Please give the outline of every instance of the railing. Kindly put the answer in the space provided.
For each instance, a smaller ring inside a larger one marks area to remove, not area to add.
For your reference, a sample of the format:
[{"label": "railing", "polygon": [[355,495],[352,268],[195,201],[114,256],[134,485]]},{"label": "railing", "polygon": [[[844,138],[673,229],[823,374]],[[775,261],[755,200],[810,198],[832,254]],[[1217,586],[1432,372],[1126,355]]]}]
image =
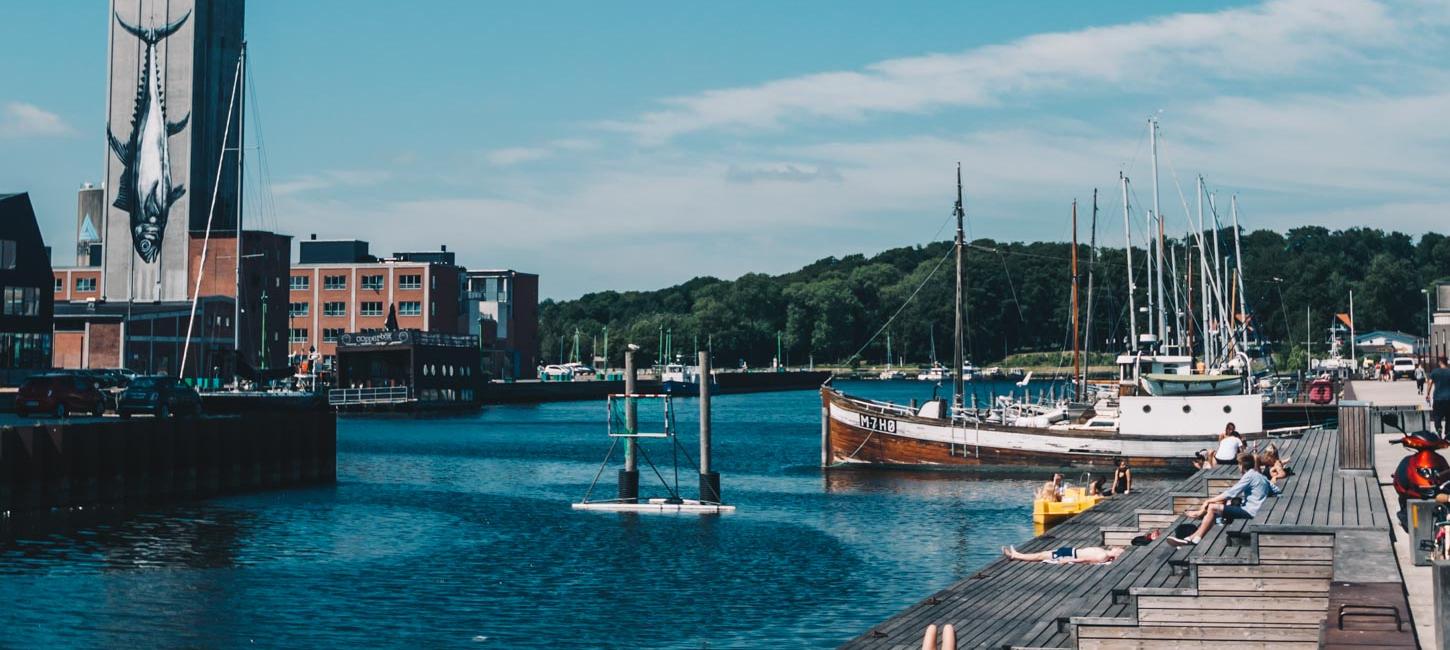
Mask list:
[{"label": "railing", "polygon": [[405,386],[334,389],[328,391],[328,402],[330,406],[367,405],[380,404],[397,404],[413,401],[409,388]]}]

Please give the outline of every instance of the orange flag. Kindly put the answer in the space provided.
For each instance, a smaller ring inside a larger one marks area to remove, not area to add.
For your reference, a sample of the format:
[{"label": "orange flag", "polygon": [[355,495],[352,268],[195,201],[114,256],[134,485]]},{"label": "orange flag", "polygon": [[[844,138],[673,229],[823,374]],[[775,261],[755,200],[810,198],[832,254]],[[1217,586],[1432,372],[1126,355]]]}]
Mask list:
[{"label": "orange flag", "polygon": [[1337,313],[1336,316],[1338,320],[1345,324],[1348,327],[1353,328],[1353,325],[1348,314],[1344,313]]}]

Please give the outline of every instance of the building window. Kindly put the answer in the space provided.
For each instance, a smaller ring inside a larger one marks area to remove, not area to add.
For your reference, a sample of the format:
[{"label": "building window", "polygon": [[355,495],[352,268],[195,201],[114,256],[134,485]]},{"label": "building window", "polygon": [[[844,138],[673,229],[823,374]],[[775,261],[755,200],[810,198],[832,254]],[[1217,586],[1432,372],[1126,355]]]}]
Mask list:
[{"label": "building window", "polygon": [[310,287],[310,276],[304,275],[295,275],[290,277],[290,290],[308,290]]},{"label": "building window", "polygon": [[29,368],[38,369],[51,367],[52,357],[51,334],[0,332],[0,368]]},{"label": "building window", "polygon": [[417,316],[422,314],[421,301],[403,301],[398,304],[398,314],[404,316]]},{"label": "building window", "polygon": [[369,275],[361,276],[360,285],[362,289],[381,290],[384,288],[384,276],[379,274],[377,275]]},{"label": "building window", "polygon": [[76,278],[75,285],[75,292],[92,292],[96,291],[96,278],[90,277],[82,277]]},{"label": "building window", "polygon": [[304,302],[291,302],[289,306],[289,316],[294,318],[299,317],[305,317],[309,315],[310,303]]},{"label": "building window", "polygon": [[430,301],[429,306],[429,313],[430,317],[432,316],[436,316],[436,302]]},{"label": "building window", "polygon": [[61,293],[64,289],[64,281],[60,278],[56,277],[58,278],[54,278],[54,293]]},{"label": "building window", "polygon": [[360,303],[360,308],[359,313],[363,316],[379,316],[383,315],[383,303],[375,301],[366,301]]},{"label": "building window", "polygon": [[291,328],[290,331],[289,341],[292,343],[305,343],[309,341],[309,330],[306,328]]},{"label": "building window", "polygon": [[324,276],[324,290],[345,290],[347,287],[347,276],[343,275],[335,275],[331,276]]},{"label": "building window", "polygon": [[3,313],[7,315],[24,316],[34,316],[39,314],[39,297],[40,289],[33,287],[5,287],[4,294]]},{"label": "building window", "polygon": [[0,269],[12,269],[16,268],[17,262],[17,246],[15,240],[4,239],[0,239]]},{"label": "building window", "polygon": [[432,289],[437,289],[437,276],[437,274],[430,275],[430,285]]},{"label": "building window", "polygon": [[344,332],[343,328],[324,328],[322,331],[322,342],[333,343],[337,342],[337,341]]},{"label": "building window", "polygon": [[324,303],[324,307],[323,316],[345,316],[347,312],[346,307],[347,307],[346,302],[338,301]]},{"label": "building window", "polygon": [[411,274],[409,275],[399,275],[399,289],[420,289],[422,286],[422,275]]}]

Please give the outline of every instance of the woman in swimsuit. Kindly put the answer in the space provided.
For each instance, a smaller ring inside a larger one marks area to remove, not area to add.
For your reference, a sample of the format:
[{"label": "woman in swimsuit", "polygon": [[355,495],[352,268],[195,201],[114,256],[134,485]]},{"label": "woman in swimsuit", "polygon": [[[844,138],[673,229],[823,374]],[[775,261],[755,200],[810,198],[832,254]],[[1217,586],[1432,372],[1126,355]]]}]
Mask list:
[{"label": "woman in swimsuit", "polygon": [[1114,473],[1112,488],[1112,494],[1127,494],[1131,492],[1132,482],[1132,476],[1127,459],[1120,459],[1117,467]]}]

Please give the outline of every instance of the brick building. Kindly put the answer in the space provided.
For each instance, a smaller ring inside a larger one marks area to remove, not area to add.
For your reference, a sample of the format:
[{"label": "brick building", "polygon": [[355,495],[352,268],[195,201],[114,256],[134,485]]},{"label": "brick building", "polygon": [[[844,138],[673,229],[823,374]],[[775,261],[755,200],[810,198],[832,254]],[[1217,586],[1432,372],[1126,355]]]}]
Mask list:
[{"label": "brick building", "polygon": [[324,369],[334,366],[337,342],[344,333],[385,328],[390,312],[395,314],[397,328],[432,332],[462,334],[468,333],[461,317],[463,269],[456,264],[454,254],[443,248],[437,252],[395,253],[389,258],[377,258],[368,253],[368,242],[353,240],[318,240],[314,238],[299,243],[298,263],[291,268],[288,319],[288,344],[293,355],[307,354],[314,350],[322,357]]}]

